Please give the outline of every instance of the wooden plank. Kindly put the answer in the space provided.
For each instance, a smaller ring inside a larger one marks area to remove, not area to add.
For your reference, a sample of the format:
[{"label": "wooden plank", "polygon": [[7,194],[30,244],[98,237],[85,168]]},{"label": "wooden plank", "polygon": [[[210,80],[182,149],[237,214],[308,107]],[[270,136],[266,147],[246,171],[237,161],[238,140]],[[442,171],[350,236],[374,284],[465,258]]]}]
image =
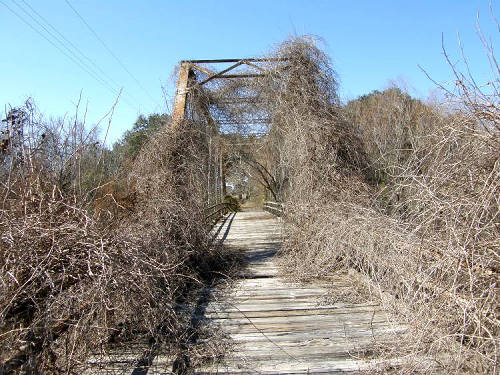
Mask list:
[{"label": "wooden plank", "polygon": [[264,363],[255,363],[254,361],[247,363],[240,360],[234,364],[231,363],[221,364],[217,367],[219,373],[248,373],[250,372],[262,374],[276,374],[276,370],[282,373],[334,373],[357,372],[369,369],[373,364],[367,361],[357,361],[343,357],[328,360],[328,359],[311,363],[288,358],[288,360],[276,360],[274,361],[268,360]]},{"label": "wooden plank", "polygon": [[[215,364],[205,366],[202,371],[195,372],[198,374],[205,373],[241,374],[246,373],[273,374],[279,373],[294,374],[334,374],[338,373],[347,374],[353,374],[380,373],[380,371],[376,371],[376,366],[382,365],[389,366],[396,371],[405,362],[404,358],[375,359],[367,360],[348,358],[341,356],[313,362],[291,356],[287,359],[268,360],[264,362],[257,361],[247,358],[241,357]],[[436,366],[435,362],[423,357],[414,359],[418,364],[414,369],[416,373],[433,373]]]},{"label": "wooden plank", "polygon": [[382,336],[389,334],[398,334],[404,332],[404,328],[394,327],[391,325],[379,325],[372,327],[350,327],[346,325],[346,327],[317,329],[306,332],[299,331],[277,332],[275,333],[271,332],[263,334],[262,332],[240,333],[231,333],[231,338],[236,342],[261,342],[272,341],[277,343],[284,342],[301,342],[313,339],[323,339],[331,341],[354,340],[358,338]]},{"label": "wooden plank", "polygon": [[273,317],[242,318],[226,319],[218,323],[226,327],[237,326],[241,327],[247,325],[254,325],[260,328],[261,327],[274,326],[272,325],[282,326],[286,325],[292,327],[295,325],[301,326],[325,323],[327,325],[331,323],[342,324],[352,324],[362,322],[366,324],[372,324],[376,322],[388,322],[387,316],[382,311],[377,314],[373,314],[369,312],[353,315],[355,316],[346,314],[344,316],[334,315],[326,315],[321,317],[321,322],[318,321],[318,317],[314,315],[285,316]]},{"label": "wooden plank", "polygon": [[252,288],[244,289],[233,288],[233,290],[229,290],[228,297],[236,297],[243,294],[247,296],[269,296],[292,295],[304,295],[302,294],[322,296],[326,295],[324,288],[312,287],[301,287],[303,288],[288,287],[284,284],[281,288],[277,287],[270,289],[256,289]]},{"label": "wooden plank", "polygon": [[[279,343],[279,348],[283,349],[287,353],[299,355],[309,352],[328,353],[332,351],[347,349],[351,350],[367,348],[368,346],[373,344],[374,341],[372,337],[367,337],[363,338],[359,338],[354,342],[347,340],[337,340],[339,341],[319,339],[304,341],[305,342],[297,343],[292,341]],[[274,353],[278,347],[275,342],[267,341],[265,342],[253,342],[241,343],[235,346],[234,350],[230,355],[239,355],[256,356],[260,353],[265,354]]]},{"label": "wooden plank", "polygon": [[262,324],[256,324],[252,323],[244,324],[224,324],[223,328],[225,332],[232,334],[263,333],[277,334],[294,332],[298,333],[309,332],[322,332],[325,330],[333,335],[337,331],[345,334],[345,330],[349,330],[349,332],[370,330],[381,329],[391,325],[387,323],[385,319],[376,319],[367,323],[365,319],[361,322],[355,322],[351,321],[347,322],[329,321],[322,321],[320,327],[317,321],[309,324],[303,322],[299,323],[292,323],[286,322],[282,323]]},{"label": "wooden plank", "polygon": [[[217,312],[221,317],[219,317],[215,314],[210,316],[210,319],[215,322],[219,319],[229,320],[224,324],[232,324],[232,322],[239,322],[244,323],[250,321],[254,323],[259,324],[267,322],[271,323],[280,322],[288,322],[292,323],[301,322],[306,322],[310,320],[318,320],[317,315],[322,315],[320,319],[324,321],[334,320],[338,321],[344,319],[356,320],[358,315],[363,315],[363,318],[367,318],[364,313],[367,313],[374,317],[383,316],[388,319],[385,313],[379,310],[377,310],[373,315],[373,310],[369,308],[365,310],[360,310],[352,311],[348,310],[332,313],[328,310],[327,310],[321,314],[306,313],[300,314],[291,314],[269,315],[249,317],[242,317],[241,315],[232,317],[222,317],[222,316],[227,315],[222,312]],[[310,310],[314,312],[318,310]]]},{"label": "wooden plank", "polygon": [[247,213],[237,213],[226,244],[245,249],[246,268],[240,273],[240,277],[247,277],[213,293],[212,301],[207,306],[205,316],[209,323],[226,332],[234,343],[233,351],[226,356],[224,369],[216,364],[199,369],[202,373],[210,369],[225,373],[247,373],[251,372],[266,373],[333,373],[366,369],[371,363],[354,358],[360,351],[369,350],[375,340],[387,339],[404,331],[405,327],[391,323],[378,304],[370,301],[358,304],[345,303],[323,304],[318,303],[334,290],[343,293],[351,287],[352,282],[347,274],[341,274],[306,284],[286,281],[280,278],[274,256],[279,248],[281,236],[281,223],[276,219],[269,220],[269,215],[257,212]]},{"label": "wooden plank", "polygon": [[303,310],[330,310],[335,311],[335,305],[319,305],[315,302],[299,301],[285,303],[273,301],[266,303],[258,303],[250,301],[237,303],[229,301],[225,303],[221,302],[216,304],[208,305],[207,312],[209,313],[217,311],[224,312],[239,312],[237,311],[245,312],[268,311],[280,311]]},{"label": "wooden plank", "polygon": [[[281,317],[319,315],[323,316],[332,314],[333,309],[316,309],[305,309],[283,310],[272,310],[250,311],[245,312],[237,311],[215,311],[206,315],[207,319],[242,318],[247,318],[272,317]],[[319,316],[318,319],[322,319]]]},{"label": "wooden plank", "polygon": [[225,297],[229,297],[233,301],[237,303],[250,300],[258,302],[263,302],[270,301],[281,302],[285,303],[288,301],[293,300],[297,301],[298,300],[304,299],[312,301],[318,304],[318,302],[324,295],[312,293],[307,291],[305,292],[300,292],[298,291],[294,293],[280,293],[268,294],[270,293],[260,295],[252,294],[237,294]]}]

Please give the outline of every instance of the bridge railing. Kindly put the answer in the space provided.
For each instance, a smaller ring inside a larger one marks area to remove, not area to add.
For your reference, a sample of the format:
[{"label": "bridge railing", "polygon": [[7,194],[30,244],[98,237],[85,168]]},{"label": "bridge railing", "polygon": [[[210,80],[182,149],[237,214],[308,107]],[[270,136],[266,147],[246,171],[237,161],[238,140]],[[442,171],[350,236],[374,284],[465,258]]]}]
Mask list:
[{"label": "bridge railing", "polygon": [[268,201],[264,203],[263,208],[266,211],[276,216],[281,217],[283,216],[283,203]]},{"label": "bridge railing", "polygon": [[204,208],[204,222],[212,228],[217,222],[229,212],[231,211],[231,207],[229,203],[225,202],[220,203]]}]

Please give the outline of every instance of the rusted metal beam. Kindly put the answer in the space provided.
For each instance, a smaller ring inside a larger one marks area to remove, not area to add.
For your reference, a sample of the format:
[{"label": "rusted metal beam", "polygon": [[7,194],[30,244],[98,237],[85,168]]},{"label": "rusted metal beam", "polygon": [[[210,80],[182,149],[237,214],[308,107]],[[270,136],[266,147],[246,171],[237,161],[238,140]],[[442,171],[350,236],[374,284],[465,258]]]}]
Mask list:
[{"label": "rusted metal beam", "polygon": [[213,78],[216,79],[220,79],[239,78],[253,78],[262,77],[266,75],[264,74],[227,74],[223,75],[220,75]]},{"label": "rusted metal beam", "polygon": [[[198,84],[199,86],[203,85],[214,79],[222,79],[226,78],[230,79],[239,78],[252,78],[261,77],[267,73],[266,70],[253,63],[254,62],[286,61],[289,60],[284,58],[261,58],[263,59],[255,58],[249,58],[245,59],[230,59],[208,60],[185,60],[180,63],[183,64],[189,64],[192,68],[200,71],[210,76]],[[252,67],[262,72],[262,74],[224,74],[244,64]],[[235,63],[222,71],[216,73],[204,67],[197,65],[203,63]]]},{"label": "rusted metal beam", "polygon": [[175,98],[172,119],[172,123],[171,128],[173,129],[177,127],[183,120],[185,115],[187,92],[188,92],[188,83],[191,69],[190,68],[190,64],[182,61],[180,68],[179,76],[178,78]]},{"label": "rusted metal beam", "polygon": [[191,67],[194,69],[198,70],[210,76],[214,75],[217,73],[210,70],[200,66],[193,63],[191,63]]},{"label": "rusted metal beam", "polygon": [[258,70],[265,74],[265,73],[269,73],[266,70],[256,64],[252,64],[254,63],[247,61],[249,60],[245,60],[245,64],[249,66],[253,67]]},{"label": "rusted metal beam", "polygon": [[267,62],[284,61],[288,61],[288,59],[286,58],[244,58],[240,59],[213,59],[191,60],[184,60],[180,62],[184,62],[195,63],[195,64],[200,63],[236,63],[241,61],[256,62]]},{"label": "rusted metal beam", "polygon": [[243,61],[239,61],[229,67],[214,75],[209,77],[200,83],[199,82],[199,86],[201,86],[205,84],[213,79],[221,76],[230,71],[243,64]]}]

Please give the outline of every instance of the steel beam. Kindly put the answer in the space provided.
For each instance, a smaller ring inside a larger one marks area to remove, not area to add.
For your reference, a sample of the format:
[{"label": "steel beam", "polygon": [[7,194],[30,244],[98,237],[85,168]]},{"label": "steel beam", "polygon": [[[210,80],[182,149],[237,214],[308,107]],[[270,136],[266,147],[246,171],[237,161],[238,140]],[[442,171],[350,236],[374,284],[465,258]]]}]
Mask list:
[{"label": "steel beam", "polygon": [[188,89],[188,85],[190,73],[190,64],[185,62],[181,62],[180,69],[177,85],[173,111],[171,128],[174,129],[184,120],[186,107],[186,102]]},{"label": "steel beam", "polygon": [[214,78],[220,79],[239,78],[252,78],[263,77],[266,75],[264,74],[225,74],[223,75],[219,75],[216,78],[214,75]]},{"label": "steel beam", "polygon": [[193,68],[200,71],[201,72],[206,74],[210,76],[215,75],[216,73],[209,70],[204,67],[198,65],[193,63],[191,63],[192,68]]},{"label": "steel beam", "polygon": [[244,58],[240,59],[213,59],[191,60],[184,60],[180,62],[186,62],[198,64],[203,63],[236,63],[241,61],[256,62],[269,62],[284,61],[288,61],[288,59],[286,58]]},{"label": "steel beam", "polygon": [[225,69],[220,72],[216,73],[216,74],[209,77],[200,83],[199,82],[199,86],[201,86],[210,81],[221,76],[230,71],[243,64],[243,61],[239,61]]}]

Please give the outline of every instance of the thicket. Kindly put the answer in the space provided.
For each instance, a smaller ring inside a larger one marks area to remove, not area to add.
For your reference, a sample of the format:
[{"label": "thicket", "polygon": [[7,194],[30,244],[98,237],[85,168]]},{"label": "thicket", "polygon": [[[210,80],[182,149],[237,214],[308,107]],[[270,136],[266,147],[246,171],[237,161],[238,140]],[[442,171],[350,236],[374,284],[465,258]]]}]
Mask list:
[{"label": "thicket", "polygon": [[[482,373],[498,373],[500,322],[498,298],[500,235],[500,140],[499,82],[500,72],[492,50],[486,45],[494,75],[488,85],[479,87],[472,78],[454,70],[457,84],[443,105],[427,105],[396,88],[376,92],[342,106],[337,94],[337,78],[328,58],[310,38],[294,38],[275,48],[259,77],[215,85],[212,92],[191,89],[186,122],[170,129],[167,118],[142,118],[128,136],[130,148],[118,145],[129,156],[123,169],[78,121],[48,126],[39,121],[28,104],[8,118],[9,143],[1,142],[2,204],[0,214],[0,333],[3,367],[8,371],[77,373],[83,369],[90,348],[102,348],[104,356],[106,343],[145,336],[158,348],[181,346],[179,330],[184,317],[175,306],[188,290],[224,263],[222,255],[208,247],[203,223],[203,207],[221,187],[220,170],[239,160],[285,205],[285,234],[280,260],[287,274],[304,280],[352,267],[366,276],[384,304],[395,312],[399,320],[408,324],[408,337],[397,337],[385,347],[387,358],[404,356],[409,361],[401,371],[430,371]],[[249,115],[270,117],[264,136],[254,136],[255,149],[247,142],[225,159],[221,132],[253,134],[246,129],[220,129],[213,120],[219,118],[245,119]],[[244,96],[246,104],[230,107],[226,103]]]},{"label": "thicket", "polygon": [[453,372],[494,373],[498,371],[500,326],[498,297],[500,234],[499,210],[500,200],[500,150],[499,71],[491,54],[494,76],[484,92],[472,79],[455,71],[458,85],[455,91],[449,91],[447,107],[427,105],[394,88],[366,96],[342,106],[337,96],[337,79],[326,55],[308,38],[298,38],[282,44],[271,56],[279,59],[268,67],[273,73],[256,81],[256,88],[272,120],[268,141],[279,156],[274,161],[287,171],[288,185],[282,193],[285,205],[285,240],[281,252],[281,262],[287,274],[304,279],[326,275],[339,269],[354,268],[369,278],[383,301],[392,307],[402,321],[409,323],[408,340],[398,338],[389,355],[396,356],[404,355],[408,362],[402,371],[412,370]]},{"label": "thicket", "polygon": [[[0,165],[1,180],[0,237],[0,373],[81,373],[88,365],[88,355],[105,358],[109,344],[142,340],[152,345],[158,353],[180,350],[186,312],[178,308],[180,302],[187,304],[186,296],[225,264],[220,253],[208,247],[206,228],[203,224],[203,207],[206,197],[206,131],[203,122],[184,124],[172,130],[163,116],[142,118],[121,144],[130,147],[127,162],[123,164],[98,142],[96,131],[86,131],[85,124],[78,121],[46,121],[38,114],[30,101],[24,106],[10,111],[4,121]],[[153,126],[155,137],[143,137]]]}]

